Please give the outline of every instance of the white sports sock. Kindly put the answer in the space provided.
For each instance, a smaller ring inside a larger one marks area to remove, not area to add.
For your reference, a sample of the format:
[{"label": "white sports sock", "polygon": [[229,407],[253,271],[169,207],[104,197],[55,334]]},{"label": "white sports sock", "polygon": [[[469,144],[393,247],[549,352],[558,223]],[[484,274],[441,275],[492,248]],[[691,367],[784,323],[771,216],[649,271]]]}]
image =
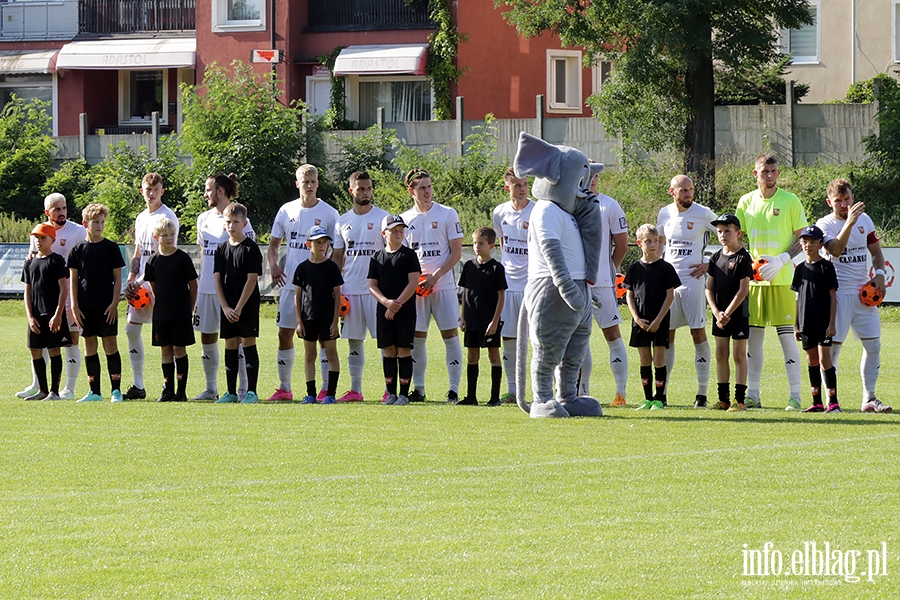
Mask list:
[{"label": "white sports sock", "polygon": [[581,368],[580,383],[578,391],[578,395],[583,396],[590,396],[590,381],[593,363],[591,350],[589,348],[585,353]]},{"label": "white sports sock", "polygon": [[362,393],[362,381],[365,362],[364,341],[349,339],[349,350],[347,362],[351,381],[350,389],[359,393]]},{"label": "white sports sock", "polygon": [[507,380],[507,392],[515,397],[516,394],[516,385],[515,381],[516,375],[516,361],[517,357],[516,350],[517,338],[502,339],[503,350],[502,357],[502,362],[504,369],[504,373]]},{"label": "white sports sock", "polygon": [[675,360],[675,344],[674,340],[669,342],[669,347],[666,349],[665,354],[667,373],[666,383],[665,388],[665,393],[668,394],[668,387],[671,380],[671,376],[673,371]]},{"label": "white sports sock", "polygon": [[454,336],[443,340],[446,348],[446,362],[448,370],[449,382],[449,387],[451,391],[458,392],[460,382],[463,368],[463,358],[462,349],[459,336]]},{"label": "white sports sock", "polygon": [[862,378],[863,386],[864,402],[875,398],[875,389],[880,369],[880,362],[881,340],[877,338],[873,339],[865,339],[861,340],[863,348],[860,371]]},{"label": "white sports sock", "polygon": [[248,390],[247,370],[245,357],[242,344],[239,344],[238,349],[238,381],[237,392],[239,397],[243,397]]},{"label": "white sports sock", "polygon": [[74,392],[77,384],[77,379],[80,372],[82,362],[82,358],[79,347],[76,344],[65,348],[66,358],[66,379],[65,388]]},{"label": "white sports sock", "polygon": [[291,348],[284,350],[278,350],[276,355],[277,361],[277,372],[279,379],[279,389],[286,391],[291,391],[291,377],[294,364],[295,354],[295,349]]},{"label": "white sports sock", "polygon": [[411,351],[411,355],[413,360],[413,373],[414,389],[424,394],[425,388],[425,377],[427,362],[426,342],[427,338],[416,337],[414,340],[414,345]]},{"label": "white sports sock", "polygon": [[608,342],[610,367],[613,374],[616,386],[616,393],[624,398],[626,397],[626,389],[628,377],[628,356],[626,347],[623,338],[620,337],[611,342]]},{"label": "white sports sock", "polygon": [[144,360],[145,356],[142,335],[142,324],[127,323],[125,329],[128,345],[128,354],[132,370],[134,386],[140,389],[144,389]]},{"label": "white sports sock", "polygon": [[322,385],[321,389],[326,389],[328,385],[329,378],[328,380],[329,367],[330,367],[325,348],[320,347],[319,354],[320,369]]},{"label": "white sports sock", "polygon": [[710,370],[710,362],[711,358],[710,347],[708,340],[699,344],[695,344],[695,362],[698,381],[698,395],[706,396],[708,387]]},{"label": "white sports sock", "polygon": [[210,344],[202,344],[201,364],[205,375],[206,383],[206,389],[214,393],[218,393],[217,380],[218,370],[220,363],[219,343],[212,343]]},{"label": "white sports sock", "polygon": [[779,341],[782,347],[789,386],[790,398],[800,398],[801,382],[801,374],[799,349],[794,334],[792,327],[777,327]]},{"label": "white sports sock", "polygon": [[760,400],[760,388],[763,365],[763,348],[765,336],[765,329],[761,327],[750,327],[748,343],[748,384],[747,397],[752,398],[756,400]]}]

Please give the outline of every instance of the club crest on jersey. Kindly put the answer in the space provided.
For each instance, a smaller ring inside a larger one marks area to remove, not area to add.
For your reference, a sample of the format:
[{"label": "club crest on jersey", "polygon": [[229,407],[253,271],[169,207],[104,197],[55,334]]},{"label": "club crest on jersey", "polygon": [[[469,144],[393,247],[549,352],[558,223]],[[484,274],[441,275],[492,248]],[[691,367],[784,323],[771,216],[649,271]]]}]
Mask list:
[{"label": "club crest on jersey", "polygon": [[734,269],[736,265],[736,261],[732,260],[728,262],[728,268],[729,270],[733,270]]},{"label": "club crest on jersey", "polygon": [[692,230],[694,226],[694,222],[687,222],[687,228],[688,230]]},{"label": "club crest on jersey", "polygon": [[858,230],[860,234],[862,234],[864,233],[864,229],[863,226],[858,226]]},{"label": "club crest on jersey", "polygon": [[523,224],[523,229],[527,230],[529,227],[529,222],[527,221],[526,220]]},{"label": "club crest on jersey", "polygon": [[434,222],[431,222],[432,229],[437,229],[438,227],[438,222],[436,221],[432,221]]},{"label": "club crest on jersey", "polygon": [[66,239],[60,239],[59,242],[60,247],[64,247],[66,244]]},{"label": "club crest on jersey", "polygon": [[778,208],[774,208],[773,211],[773,215],[775,216],[779,216],[780,212],[780,209]]},{"label": "club crest on jersey", "polygon": [[321,219],[315,219],[315,226],[317,226],[321,225]]},{"label": "club crest on jersey", "polygon": [[374,223],[370,222],[368,223],[367,224],[367,228],[368,230],[372,230],[374,226]]}]

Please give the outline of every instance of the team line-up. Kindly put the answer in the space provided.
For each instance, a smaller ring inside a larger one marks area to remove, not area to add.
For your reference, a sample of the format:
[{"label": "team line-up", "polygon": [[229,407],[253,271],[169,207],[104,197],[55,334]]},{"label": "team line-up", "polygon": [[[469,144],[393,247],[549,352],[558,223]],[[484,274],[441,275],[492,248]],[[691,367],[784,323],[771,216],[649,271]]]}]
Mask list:
[{"label": "team line-up", "polygon": [[[363,402],[364,340],[371,334],[382,352],[384,404],[399,405],[425,400],[426,336],[433,316],[444,343],[448,380],[447,402],[475,406],[480,350],[486,347],[491,366],[489,406],[516,401],[515,372],[518,317],[529,276],[529,253],[540,252],[527,232],[534,201],[529,198],[527,180],[508,168],[503,180],[510,199],[493,209],[492,227],[480,227],[471,236],[476,257],[464,264],[458,283],[452,269],[460,261],[464,235],[456,209],[434,201],[430,174],[416,168],[404,179],[414,205],[402,214],[390,214],[373,204],[373,181],[360,170],[348,180],[354,207],[343,215],[317,197],[318,170],[305,164],[295,172],[301,197],[280,207],[265,256],[274,286],[281,286],[278,308],[277,388],[268,401],[293,402],[294,338],[303,339],[305,390],[301,403]],[[776,157],[762,154],[753,165],[758,188],[741,197],[733,213],[718,215],[694,201],[694,185],[687,175],[673,176],[668,190],[674,201],[660,209],[656,224],[642,224],[634,234],[643,256],[627,270],[622,283],[633,319],[629,345],[637,349],[644,400],[637,409],[659,410],[668,405],[667,384],[675,358],[675,330],[688,326],[694,346],[697,387],[694,406],[735,412],[759,407],[765,327],[774,326],[782,348],[789,389],[786,410],[802,410],[799,341],[807,356],[812,403],[807,412],[841,412],[837,391],[837,359],[851,328],[862,343],[862,412],[892,412],[875,397],[881,350],[878,304],[885,294],[885,262],[874,226],[846,180],[833,180],[826,190],[830,214],[809,225],[798,197],[777,186],[779,171]],[[125,263],[117,245],[103,236],[108,209],[96,203],[82,209],[83,225],[68,221],[66,199],[59,193],[45,198],[46,221],[32,230],[32,253],[23,270],[33,381],[16,396],[29,400],[73,399],[81,366],[79,339],[84,339],[84,363],[90,389],[78,402],[102,401],[100,341],[105,355],[113,402],[145,398],[143,324],[152,324],[152,346],[160,346],[164,382],[159,402],[187,401],[188,349],[200,334],[205,388],[194,401],[258,403],[259,279],[264,261],[233,175],[214,175],[206,181],[204,196],[210,209],[197,218],[197,241],[202,251],[199,276],[189,256],[177,247],[179,219],[163,202],[163,178],[151,172],[142,179],[141,192],[147,207],[135,220],[135,252],[127,268],[125,295],[129,303],[125,328],[133,385],[121,392],[121,358],[118,348],[118,306]],[[603,215],[602,258],[592,288],[593,314],[609,347],[609,363],[617,390],[610,406],[627,406],[628,359],[616,299],[616,273],[627,251],[628,224],[620,204],[597,190],[597,177],[590,183]],[[707,305],[711,311],[716,363],[717,402],[707,402],[711,353],[706,331]],[[336,339],[347,339],[350,390],[336,398],[340,370]],[[224,339],[227,392],[218,394],[219,337]],[[578,393],[588,397],[593,358],[585,353]],[[463,361],[460,328],[467,348],[467,395],[458,397]],[[723,247],[707,261],[703,249],[713,233]],[[796,269],[786,268],[801,251],[806,258]],[[287,244],[283,267],[279,264],[280,244]],[[490,256],[497,242],[501,248],[500,262]],[[866,256],[871,255],[875,276],[869,277]],[[737,382],[731,394],[731,356]],[[316,363],[321,368],[321,389],[316,385]],[[461,311],[456,286],[464,289]],[[501,396],[503,372],[508,387]]]}]

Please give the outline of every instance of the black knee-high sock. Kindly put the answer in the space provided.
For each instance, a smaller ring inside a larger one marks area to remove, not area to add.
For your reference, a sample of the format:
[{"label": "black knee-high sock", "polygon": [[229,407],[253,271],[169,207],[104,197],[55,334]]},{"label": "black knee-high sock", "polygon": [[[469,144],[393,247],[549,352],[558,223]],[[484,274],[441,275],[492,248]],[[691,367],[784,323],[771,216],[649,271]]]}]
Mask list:
[{"label": "black knee-high sock", "polygon": [[[224,358],[226,373],[226,378],[227,390],[229,394],[236,395],[239,364],[239,353],[238,349],[227,349],[226,347]],[[249,369],[248,371],[248,379],[249,377]]]},{"label": "black knee-high sock", "polygon": [[501,381],[502,379],[502,366],[491,366],[491,386],[490,401],[499,401]]},{"label": "black knee-high sock", "polygon": [[477,385],[479,373],[479,365],[476,363],[467,365],[467,390],[466,397],[473,399],[477,398]]},{"label": "black knee-high sock", "polygon": [[735,401],[743,404],[746,398],[747,385],[743,384],[735,384]]},{"label": "black knee-high sock", "polygon": [[50,379],[49,383],[50,391],[57,394],[59,393],[59,386],[63,369],[63,360],[61,355],[50,356]]},{"label": "black knee-high sock", "polygon": [[397,360],[398,364],[399,382],[399,394],[403,396],[408,396],[413,374],[413,360],[411,356],[399,357]]},{"label": "black knee-high sock", "polygon": [[257,389],[259,369],[259,358],[257,346],[255,344],[251,346],[243,346],[243,352],[245,361],[247,376],[247,391],[256,393]]},{"label": "black knee-high sock", "polygon": [[389,395],[397,395],[398,360],[396,356],[392,357],[383,357],[382,361],[383,365],[383,372],[385,385]]},{"label": "black knee-high sock", "polygon": [[722,402],[726,402],[730,400],[729,394],[730,392],[730,386],[728,382],[722,383],[717,383],[717,390],[718,400]]},{"label": "black knee-high sock", "polygon": [[837,388],[837,382],[836,367],[833,366],[824,372],[825,381],[829,404],[838,403]]},{"label": "black knee-high sock", "polygon": [[327,395],[333,397],[335,396],[339,378],[340,374],[340,371],[334,370],[335,371],[329,370],[328,373],[327,391],[326,392]]},{"label": "black knee-high sock", "polygon": [[170,363],[162,363],[162,371],[164,379],[164,383],[163,394],[175,394],[176,390],[175,385],[175,375],[176,371],[175,362]]},{"label": "black knee-high sock", "polygon": [[122,365],[121,356],[118,350],[115,354],[107,355],[107,364],[111,387],[112,390],[120,390]]},{"label": "black knee-high sock", "polygon": [[102,395],[101,390],[101,385],[100,381],[101,369],[100,359],[98,354],[87,356],[85,356],[84,363],[87,374],[91,392],[97,395]]},{"label": "black knee-high sock", "polygon": [[663,366],[655,367],[655,374],[656,372],[655,382],[656,392],[654,398],[655,400],[659,400],[665,403],[666,401],[666,393],[665,393],[667,377],[667,368],[664,364]]},{"label": "black knee-high sock", "polygon": [[48,393],[49,391],[46,368],[46,364],[43,357],[32,360],[34,373],[36,374],[41,392]]},{"label": "black knee-high sock", "polygon": [[176,393],[181,394],[185,394],[189,370],[189,359],[187,355],[183,357],[175,359],[175,363],[177,387]]},{"label": "black knee-high sock", "polygon": [[808,371],[810,382],[812,398],[813,398],[813,404],[822,404],[821,387],[821,376],[820,365],[808,366]]},{"label": "black knee-high sock", "polygon": [[652,366],[640,366],[640,374],[646,400],[653,400],[653,375]]}]

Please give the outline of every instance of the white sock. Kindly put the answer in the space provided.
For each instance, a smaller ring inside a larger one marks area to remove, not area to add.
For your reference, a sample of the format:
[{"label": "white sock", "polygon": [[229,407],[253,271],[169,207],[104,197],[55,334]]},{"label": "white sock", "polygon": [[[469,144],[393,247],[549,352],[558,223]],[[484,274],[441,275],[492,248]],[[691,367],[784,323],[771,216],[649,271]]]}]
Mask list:
[{"label": "white sock", "polygon": [[239,344],[238,349],[238,381],[237,392],[239,397],[243,397],[248,390],[247,372],[246,361],[242,344]]},{"label": "white sock", "polygon": [[585,353],[581,368],[580,383],[578,391],[578,395],[583,396],[590,396],[590,381],[593,363],[591,350],[589,349]]},{"label": "white sock", "polygon": [[443,340],[446,348],[446,362],[448,370],[449,380],[449,387],[451,391],[458,392],[460,382],[463,368],[463,358],[462,349],[459,336],[454,336]]},{"label": "white sock", "polygon": [[425,377],[427,362],[426,342],[427,338],[416,337],[414,340],[414,345],[411,351],[411,355],[413,360],[413,371],[414,389],[424,394],[425,392]]},{"label": "white sock", "polygon": [[624,398],[626,397],[626,389],[628,377],[628,356],[626,347],[623,338],[620,337],[612,342],[608,342],[610,367],[613,374],[616,386],[616,393]]},{"label": "white sock", "polygon": [[291,391],[291,377],[295,356],[295,349],[292,348],[284,350],[278,350],[276,355],[277,361],[277,372],[279,380],[279,389],[286,391]]},{"label": "white sock", "polygon": [[750,327],[748,343],[748,384],[747,397],[752,398],[756,400],[760,400],[760,388],[763,365],[763,349],[765,334],[765,329],[761,327]]},{"label": "white sock", "polygon": [[706,396],[707,394],[709,379],[711,354],[710,353],[710,346],[708,340],[699,344],[695,344],[695,360],[698,382],[698,395]]},{"label": "white sock", "polygon": [[77,345],[73,345],[65,348],[66,359],[66,381],[65,388],[74,392],[77,384],[78,376],[80,372],[82,361],[81,354]]},{"label": "white sock", "polygon": [[365,362],[364,340],[349,340],[348,367],[351,380],[350,389],[358,393],[362,393],[362,381]]},{"label": "white sock", "polygon": [[201,362],[205,376],[206,382],[206,389],[214,393],[218,393],[217,380],[218,371],[220,364],[220,360],[219,347],[218,343],[213,343],[209,344],[202,344]]},{"label": "white sock", "polygon": [[863,348],[860,371],[862,378],[863,386],[864,402],[875,398],[875,389],[880,369],[880,360],[881,342],[879,338],[873,339],[865,339],[861,340]]},{"label": "white sock", "polygon": [[667,376],[665,388],[665,393],[668,394],[668,387],[671,380],[671,376],[673,371],[675,360],[675,345],[674,341],[669,341],[669,347],[665,350],[665,355],[667,372]]},{"label": "white sock", "polygon": [[328,376],[330,366],[325,349],[320,347],[319,353],[319,357],[321,378],[322,384],[321,389],[325,390],[328,386],[329,377]]},{"label": "white sock", "polygon": [[782,347],[791,398],[800,398],[801,382],[800,353],[792,327],[785,326],[783,327],[777,327],[779,341]]},{"label": "white sock", "polygon": [[140,389],[144,389],[144,360],[145,356],[142,335],[142,324],[127,323],[125,329],[128,345],[128,350],[129,358],[132,370],[134,386]]},{"label": "white sock", "polygon": [[504,372],[507,382],[507,389],[508,393],[514,396],[516,395],[516,361],[517,357],[516,350],[517,338],[511,338],[502,340],[503,349],[502,358],[502,363],[504,368]]}]

